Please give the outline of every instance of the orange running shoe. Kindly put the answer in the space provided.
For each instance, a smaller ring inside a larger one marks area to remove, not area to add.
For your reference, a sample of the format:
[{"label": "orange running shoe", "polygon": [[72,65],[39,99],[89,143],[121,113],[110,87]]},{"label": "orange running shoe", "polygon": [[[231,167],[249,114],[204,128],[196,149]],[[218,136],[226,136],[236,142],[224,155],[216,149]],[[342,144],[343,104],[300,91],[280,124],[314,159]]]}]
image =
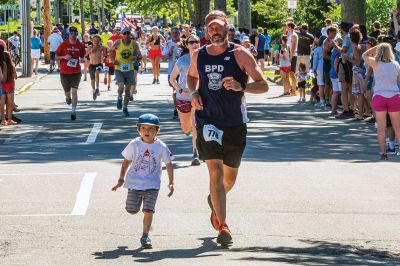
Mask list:
[{"label": "orange running shoe", "polygon": [[211,196],[209,194],[207,198],[208,204],[211,210],[211,214],[210,219],[211,224],[215,230],[219,230],[220,226],[217,215],[216,214],[213,208],[211,200]]},{"label": "orange running shoe", "polygon": [[232,243],[232,236],[230,231],[227,225],[226,224],[222,224],[219,229],[219,231],[217,239],[217,243],[221,244],[223,246],[227,246]]}]

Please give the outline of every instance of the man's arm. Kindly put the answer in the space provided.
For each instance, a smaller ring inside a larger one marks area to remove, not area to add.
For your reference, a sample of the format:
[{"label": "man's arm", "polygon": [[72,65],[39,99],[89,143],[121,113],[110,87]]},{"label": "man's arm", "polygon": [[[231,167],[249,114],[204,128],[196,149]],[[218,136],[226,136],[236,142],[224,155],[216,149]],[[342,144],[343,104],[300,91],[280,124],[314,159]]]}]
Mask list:
[{"label": "man's arm", "polygon": [[234,77],[225,77],[222,81],[224,87],[228,90],[239,91],[237,92],[243,91],[251,93],[263,93],[268,91],[268,86],[267,82],[264,77],[260,67],[259,67],[254,58],[248,50],[241,46],[237,47],[234,53],[235,58],[238,63],[240,68],[248,74],[253,81],[253,82],[245,84],[245,86],[243,89],[242,85],[235,80]]},{"label": "man's arm", "polygon": [[188,89],[192,99],[191,103],[195,110],[201,110],[203,109],[203,105],[202,100],[197,90],[199,78],[199,76],[197,68],[197,60],[199,52],[199,50],[196,50],[193,55],[191,61],[191,62],[187,76],[187,83]]},{"label": "man's arm", "polygon": [[111,61],[114,65],[116,62],[114,54],[115,49],[117,49],[118,48],[120,44],[120,40],[119,39],[115,41],[110,49],[110,55]]}]

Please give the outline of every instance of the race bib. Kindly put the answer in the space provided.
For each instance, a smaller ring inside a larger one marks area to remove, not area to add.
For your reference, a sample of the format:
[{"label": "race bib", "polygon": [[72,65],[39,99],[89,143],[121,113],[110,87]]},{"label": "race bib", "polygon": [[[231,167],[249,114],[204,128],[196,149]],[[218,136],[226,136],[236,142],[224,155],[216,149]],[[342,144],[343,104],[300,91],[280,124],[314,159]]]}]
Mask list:
[{"label": "race bib", "polygon": [[215,141],[221,145],[222,145],[222,143],[223,131],[218,129],[214,125],[208,124],[209,125],[204,125],[203,130],[203,136],[206,142],[213,141]]},{"label": "race bib", "polygon": [[68,60],[67,66],[70,67],[74,68],[76,67],[78,63],[78,59],[72,59]]},{"label": "race bib", "polygon": [[108,66],[104,66],[103,68],[104,72],[108,72],[109,71],[109,67]]},{"label": "race bib", "polygon": [[120,69],[121,72],[126,72],[130,71],[130,64],[121,64]]}]

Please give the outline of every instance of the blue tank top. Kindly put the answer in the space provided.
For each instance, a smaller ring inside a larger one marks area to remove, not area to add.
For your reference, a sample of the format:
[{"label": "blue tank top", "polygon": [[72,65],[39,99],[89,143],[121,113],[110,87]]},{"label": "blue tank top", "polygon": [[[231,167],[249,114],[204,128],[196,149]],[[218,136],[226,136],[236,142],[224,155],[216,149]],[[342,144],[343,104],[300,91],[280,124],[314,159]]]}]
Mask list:
[{"label": "blue tank top", "polygon": [[197,61],[197,65],[199,76],[199,93],[203,101],[204,110],[197,110],[195,117],[197,126],[203,126],[206,124],[211,124],[217,127],[230,127],[242,125],[247,122],[247,113],[244,93],[227,90],[222,86],[222,79],[226,77],[232,77],[243,86],[247,85],[248,79],[247,73],[243,72],[237,63],[233,51],[235,46],[233,43],[229,43],[228,49],[220,55],[213,56],[208,54],[205,45],[200,49]]},{"label": "blue tank top", "polygon": [[257,51],[263,51],[265,50],[266,38],[263,34],[258,34],[258,44]]}]

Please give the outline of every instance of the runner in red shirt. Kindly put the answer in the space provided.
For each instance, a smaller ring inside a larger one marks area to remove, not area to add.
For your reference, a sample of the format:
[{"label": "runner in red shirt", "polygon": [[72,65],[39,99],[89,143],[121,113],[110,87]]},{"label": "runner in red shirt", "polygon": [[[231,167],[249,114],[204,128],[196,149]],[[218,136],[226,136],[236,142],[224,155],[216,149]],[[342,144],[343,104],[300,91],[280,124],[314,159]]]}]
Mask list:
[{"label": "runner in red shirt", "polygon": [[120,27],[116,27],[114,30],[114,32],[112,36],[110,36],[108,40],[112,40],[113,42],[113,44],[116,40],[124,38],[123,37],[123,35],[121,33],[121,29]]},{"label": "runner in red shirt", "polygon": [[66,102],[69,106],[72,102],[72,107],[71,120],[76,120],[76,108],[78,100],[77,96],[77,92],[79,85],[81,77],[81,70],[80,61],[82,61],[85,55],[85,47],[82,43],[77,40],[78,32],[77,28],[73,26],[69,28],[69,40],[62,42],[56,51],[55,59],[60,61],[60,75],[61,83],[63,87],[66,97]]}]

